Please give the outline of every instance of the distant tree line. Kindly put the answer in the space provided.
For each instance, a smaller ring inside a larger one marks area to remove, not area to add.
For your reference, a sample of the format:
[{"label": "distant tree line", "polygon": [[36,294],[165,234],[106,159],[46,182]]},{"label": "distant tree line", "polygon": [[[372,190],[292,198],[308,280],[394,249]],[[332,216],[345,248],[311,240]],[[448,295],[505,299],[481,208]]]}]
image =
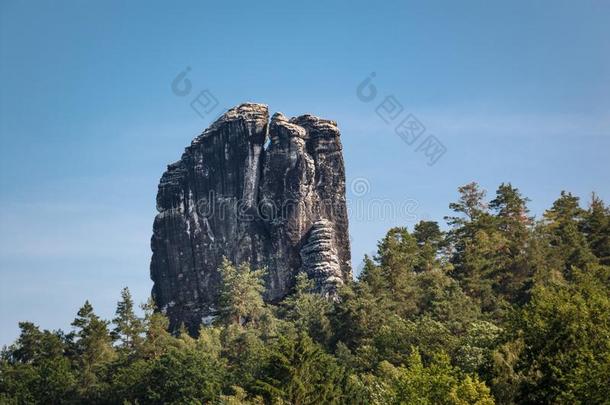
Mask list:
[{"label": "distant tree line", "polygon": [[402,227],[392,228],[379,243],[376,256],[367,258],[359,279],[342,287],[338,302],[331,302],[313,292],[313,284],[305,274],[299,274],[293,293],[276,306],[263,302],[264,270],[225,261],[219,269],[222,279],[219,311],[212,325],[202,327],[197,337],[190,337],[184,329],[174,335],[168,333],[168,319],[150,302],[143,306],[144,317],[137,316],[128,288],[123,290],[113,321],[99,319],[88,301],[80,308],[69,332],[41,330],[29,321],[20,323],[20,337],[2,351],[0,361],[0,404],[91,404],[297,404],[610,404],[610,209],[594,194],[587,208],[582,208],[577,197],[564,191],[538,221],[529,215],[526,198],[510,184],[501,184],[490,202],[476,182],[459,188],[459,200],[450,204],[452,215],[445,218],[450,227],[446,233],[433,221],[420,221],[412,230]]}]

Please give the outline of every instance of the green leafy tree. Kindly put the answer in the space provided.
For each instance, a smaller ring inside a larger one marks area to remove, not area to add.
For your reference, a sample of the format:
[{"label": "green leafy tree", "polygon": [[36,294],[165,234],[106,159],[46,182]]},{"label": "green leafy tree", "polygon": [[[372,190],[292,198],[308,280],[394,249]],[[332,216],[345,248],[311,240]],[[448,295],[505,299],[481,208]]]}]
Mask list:
[{"label": "green leafy tree", "polygon": [[350,377],[348,392],[356,404],[466,404],[489,405],[495,404],[488,387],[476,377],[464,376],[458,370],[451,366],[448,356],[438,353],[427,367],[416,349],[409,355],[406,367],[397,367],[385,361],[380,363],[375,374],[363,374]]},{"label": "green leafy tree", "polygon": [[248,395],[248,392],[239,386],[231,386],[232,394],[230,395],[221,395],[220,400],[220,404],[225,405],[263,405],[265,402],[261,396],[255,396],[253,397]]},{"label": "green leafy tree", "polygon": [[610,303],[609,295],[610,277],[610,267],[596,265],[584,271],[574,268],[572,274],[573,281],[560,283],[552,282],[536,287],[531,302],[526,305],[515,320],[514,330],[520,332],[525,348],[519,359],[517,369],[523,376],[519,398],[523,401],[539,403],[605,403],[610,396],[610,389],[607,383],[610,375]]},{"label": "green leafy tree", "polygon": [[463,371],[472,374],[476,374],[488,380],[492,378],[493,356],[495,351],[499,345],[502,331],[503,329],[490,322],[486,321],[477,321],[470,324],[466,333],[462,338],[456,356],[456,362]]},{"label": "green leafy tree", "polygon": [[518,254],[527,242],[529,228],[533,223],[533,219],[528,215],[529,211],[527,206],[528,198],[522,196],[519,190],[510,184],[502,183],[497,189],[495,199],[489,202],[489,208],[496,212],[498,226],[513,244],[509,247],[515,251],[511,254]]},{"label": "green leafy tree", "polygon": [[483,216],[487,214],[487,205],[485,202],[486,191],[482,189],[476,182],[472,182],[458,188],[458,190],[460,197],[458,201],[450,204],[449,208],[455,212],[464,216],[446,217],[450,225],[456,225],[460,226],[475,222]]},{"label": "green leafy tree", "polygon": [[487,205],[483,200],[485,193],[474,182],[460,188],[460,200],[449,205],[458,215],[446,218],[453,227],[449,234],[454,250],[452,261],[455,268],[455,275],[468,295],[478,300],[484,312],[491,313],[498,319],[505,318],[512,305],[525,302],[532,282],[535,267],[532,263],[532,237],[533,219],[528,216],[527,199],[521,195],[518,189],[509,184],[501,184],[497,190],[495,198]]},{"label": "green leafy tree", "polygon": [[[362,345],[369,344],[375,334],[382,326],[388,322],[391,313],[388,309],[385,295],[378,293],[371,288],[367,282],[363,281],[359,283],[349,283],[340,290],[340,299],[335,307],[332,319],[336,340],[343,342],[350,350],[355,350]],[[369,363],[368,367],[374,366]]]},{"label": "green leafy tree", "polygon": [[490,202],[489,206],[495,213],[495,219],[496,227],[502,236],[505,243],[499,251],[503,257],[500,270],[496,279],[496,291],[499,296],[511,303],[522,303],[526,301],[528,292],[531,287],[532,277],[535,270],[533,263],[531,246],[532,242],[533,218],[528,215],[529,211],[527,204],[529,199],[523,197],[518,189],[509,184],[502,183],[496,191],[496,198]]},{"label": "green leafy tree", "polygon": [[34,403],[69,404],[85,403],[294,404],[340,403],[359,404],[493,404],[534,403],[587,404],[608,403],[610,367],[610,267],[605,265],[608,255],[608,209],[596,195],[587,210],[580,209],[578,199],[565,191],[545,214],[543,220],[534,223],[528,213],[527,200],[512,184],[501,184],[488,205],[483,191],[475,182],[459,188],[459,200],[449,206],[455,211],[448,219],[451,229],[446,233],[433,221],[420,221],[411,234],[405,227],[392,227],[379,243],[375,258],[365,256],[364,267],[357,281],[348,280],[339,290],[337,300],[327,300],[316,293],[313,284],[305,274],[298,275],[293,292],[280,302],[264,303],[264,271],[251,269],[246,262],[236,267],[225,259],[219,269],[221,278],[218,314],[213,325],[202,325],[198,334],[183,327],[170,334],[168,318],[149,299],[141,319],[135,314],[129,290],[123,289],[110,334],[107,322],[96,315],[88,301],[79,311],[71,333],[42,330],[30,322],[20,322],[21,332],[15,343],[0,351],[0,404]]},{"label": "green leafy tree", "polygon": [[263,340],[264,332],[254,327],[245,328],[239,325],[229,325],[221,328],[222,357],[229,361],[229,373],[227,377],[227,382],[231,385],[238,385],[250,390],[257,380],[261,377],[262,371],[266,366],[270,360],[270,353],[268,341]]},{"label": "green leafy tree", "polygon": [[525,347],[523,339],[515,331],[509,330],[507,334],[513,333],[517,335],[515,339],[502,344],[492,353],[492,376],[490,383],[492,392],[498,403],[505,404],[511,404],[515,403],[521,385],[524,378],[522,374],[518,371],[517,366]]},{"label": "green leafy tree", "polygon": [[388,285],[392,288],[400,283],[402,274],[412,272],[417,264],[418,245],[415,237],[408,232],[407,228],[401,227],[396,227],[390,229],[382,240],[378,243],[378,255],[377,259],[384,272]]}]

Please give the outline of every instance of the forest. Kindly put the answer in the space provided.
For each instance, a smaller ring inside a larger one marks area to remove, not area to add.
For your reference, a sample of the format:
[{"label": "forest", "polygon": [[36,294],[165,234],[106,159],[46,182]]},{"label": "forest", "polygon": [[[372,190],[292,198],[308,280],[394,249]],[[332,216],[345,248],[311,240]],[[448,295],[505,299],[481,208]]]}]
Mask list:
[{"label": "forest", "polygon": [[313,282],[300,273],[292,294],[276,305],[263,302],[265,270],[252,268],[246,263],[224,262],[219,269],[222,280],[218,313],[211,325],[202,326],[196,338],[184,330],[168,333],[168,321],[151,300],[138,311],[127,287],[122,291],[113,320],[101,319],[87,300],[67,330],[43,330],[31,322],[20,322],[20,334],[14,343],[3,348],[0,357],[0,404],[366,404],[610,404],[610,209],[595,193],[585,201],[566,191],[537,219],[528,211],[528,199],[512,184],[501,184],[490,197],[476,182],[459,187],[456,201],[450,204],[445,226],[433,221],[421,221],[412,228],[394,227],[381,239],[374,257],[365,257],[363,270],[355,281],[343,285],[336,300],[329,300],[313,291]]}]

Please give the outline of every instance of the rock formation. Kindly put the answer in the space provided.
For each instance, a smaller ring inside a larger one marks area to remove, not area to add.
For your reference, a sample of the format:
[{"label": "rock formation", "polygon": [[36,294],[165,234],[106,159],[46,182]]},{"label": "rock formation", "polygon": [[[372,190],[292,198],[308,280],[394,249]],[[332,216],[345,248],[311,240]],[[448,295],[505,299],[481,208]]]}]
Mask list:
[{"label": "rock formation", "polygon": [[345,194],[345,177],[340,134],[335,122],[305,115],[289,119],[280,113],[274,114],[270,121],[267,105],[247,103],[229,110],[191,143],[178,162],[169,165],[159,184],[157,199],[158,214],[153,224],[151,274],[154,285],[152,293],[157,304],[169,317],[172,330],[183,323],[195,334],[200,324],[209,322],[215,314],[219,282],[218,266],[224,256],[236,264],[246,261],[255,267],[267,267],[265,300],[275,303],[291,292],[297,272],[304,271],[314,280],[318,291],[332,299],[336,296],[336,287],[351,277],[350,252]]}]

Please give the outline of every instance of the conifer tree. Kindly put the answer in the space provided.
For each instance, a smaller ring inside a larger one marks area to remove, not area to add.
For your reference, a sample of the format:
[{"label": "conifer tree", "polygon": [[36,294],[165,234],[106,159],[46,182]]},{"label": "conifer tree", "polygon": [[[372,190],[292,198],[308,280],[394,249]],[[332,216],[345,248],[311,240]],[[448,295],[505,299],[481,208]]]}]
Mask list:
[{"label": "conifer tree", "polygon": [[112,332],[113,339],[120,341],[119,349],[130,356],[141,351],[143,340],[144,327],[142,320],[134,313],[134,304],[129,290],[126,286],[121,292],[121,300],[117,304],[116,315],[113,321],[115,327]]},{"label": "conifer tree", "polygon": [[227,325],[230,324],[242,326],[248,324],[255,325],[265,316],[267,311],[262,296],[264,289],[263,277],[266,270],[251,270],[247,263],[241,263],[236,267],[225,257],[219,269],[221,277],[220,301],[219,316],[218,320],[222,323]]},{"label": "conifer tree", "polygon": [[588,210],[584,214],[584,219],[582,225],[582,230],[586,236],[587,240],[592,251],[602,264],[606,265],[610,265],[610,208],[606,206],[602,200],[593,192]]},{"label": "conifer tree", "polygon": [[341,397],[341,387],[344,376],[344,369],[338,365],[333,357],[327,354],[305,334],[299,334],[295,337],[288,335],[280,336],[277,342],[272,348],[272,358],[264,372],[265,377],[257,382],[257,391],[268,399],[270,403],[303,404],[329,404],[338,403]]},{"label": "conifer tree", "polygon": [[299,332],[308,334],[317,342],[323,344],[328,343],[332,334],[330,322],[328,315],[331,310],[331,302],[321,295],[315,292],[313,280],[309,279],[306,273],[302,272],[297,275],[295,289],[293,293],[284,299],[282,303],[284,319],[292,321]]},{"label": "conifer tree", "polygon": [[597,261],[590,249],[585,236],[580,230],[583,224],[584,211],[579,204],[579,198],[567,192],[562,191],[560,196],[553,204],[551,208],[544,213],[544,225],[543,230],[550,246],[550,259],[559,267],[563,270],[565,276],[570,277],[573,266],[578,268],[585,269],[589,263]]},{"label": "conifer tree", "polygon": [[440,252],[445,246],[445,241],[444,234],[440,229],[438,223],[434,221],[421,221],[415,225],[413,235],[417,242],[419,249],[419,259],[415,270],[419,272],[424,271],[428,271],[437,268],[446,268],[445,263],[442,263],[439,257]]},{"label": "conifer tree", "polygon": [[511,243],[511,254],[516,255],[526,246],[529,228],[533,223],[533,219],[528,216],[529,210],[527,206],[528,198],[522,196],[519,190],[510,184],[502,183],[496,191],[496,198],[489,203],[489,207],[496,212],[497,224],[499,230],[503,232]]},{"label": "conifer tree", "polygon": [[75,319],[72,324],[75,329],[76,347],[78,356],[77,360],[79,364],[81,373],[81,389],[86,390],[91,389],[98,381],[98,372],[100,368],[116,358],[116,354],[112,346],[112,338],[108,329],[108,322],[101,319],[94,313],[92,305],[87,300],[84,305],[80,308]]},{"label": "conifer tree", "polygon": [[531,256],[531,241],[533,218],[528,216],[529,210],[527,206],[528,198],[522,196],[519,190],[511,185],[502,183],[496,191],[496,198],[490,202],[489,206],[495,213],[496,227],[505,243],[497,247],[497,253],[500,257],[499,266],[495,282],[495,290],[503,298],[512,303],[523,302],[528,289],[531,285],[531,279],[534,272],[533,258]]},{"label": "conifer tree", "polygon": [[172,335],[168,332],[169,324],[169,320],[162,312],[158,311],[155,303],[151,297],[146,303],[141,306],[144,311],[144,322],[143,322],[145,337],[143,344],[143,353],[146,358],[158,358],[168,350],[173,340]]}]

